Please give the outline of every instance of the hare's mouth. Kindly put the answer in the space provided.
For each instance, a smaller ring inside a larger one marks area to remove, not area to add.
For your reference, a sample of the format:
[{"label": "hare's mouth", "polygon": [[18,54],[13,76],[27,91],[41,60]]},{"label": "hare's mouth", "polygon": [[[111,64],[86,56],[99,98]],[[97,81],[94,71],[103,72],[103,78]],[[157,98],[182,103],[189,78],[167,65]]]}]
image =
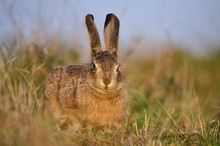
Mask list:
[{"label": "hare's mouth", "polygon": [[105,86],[101,88],[100,87],[96,87],[100,90],[106,92],[113,91],[117,89],[115,88],[111,88],[107,86]]},{"label": "hare's mouth", "polygon": [[102,86],[100,87],[96,85],[96,89],[100,92],[107,93],[112,92],[117,90],[117,85],[116,87]]},{"label": "hare's mouth", "polygon": [[117,84],[111,85],[105,85],[101,84],[98,82],[99,83],[95,82],[90,83],[92,82],[89,83],[90,88],[91,88],[96,91],[104,94],[109,94],[110,92],[114,92],[118,90],[118,85]]},{"label": "hare's mouth", "polygon": [[107,100],[116,98],[118,96],[118,92],[117,88],[112,89],[108,87],[102,88],[96,86],[95,91],[95,93],[97,96],[98,97],[102,99],[103,99]]}]

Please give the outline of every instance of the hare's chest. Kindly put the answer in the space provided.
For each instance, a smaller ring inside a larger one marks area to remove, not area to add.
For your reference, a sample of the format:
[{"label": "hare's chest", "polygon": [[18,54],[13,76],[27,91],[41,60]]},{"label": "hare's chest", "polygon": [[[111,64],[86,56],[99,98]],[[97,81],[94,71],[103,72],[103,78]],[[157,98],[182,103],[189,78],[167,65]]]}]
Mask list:
[{"label": "hare's chest", "polygon": [[[84,104],[79,106],[80,108],[82,119],[89,122],[89,123],[93,123],[99,125],[114,125],[114,123],[117,123],[124,119],[125,115],[125,109],[123,103],[119,102],[120,101],[98,99],[96,98],[87,96],[87,101],[84,102]],[[91,99],[88,99],[89,98]]]},{"label": "hare's chest", "polygon": [[109,99],[105,99],[107,95],[103,96],[105,95],[95,93],[89,88],[88,90],[85,85],[84,88],[81,88],[77,89],[77,98],[76,100],[78,107],[76,114],[77,114],[77,117],[83,121],[97,125],[115,125],[115,123],[119,123],[124,120],[126,113],[126,104],[127,104],[126,100],[127,99],[122,96],[123,95],[119,96],[121,94],[114,94],[117,96],[113,96],[116,98]]}]

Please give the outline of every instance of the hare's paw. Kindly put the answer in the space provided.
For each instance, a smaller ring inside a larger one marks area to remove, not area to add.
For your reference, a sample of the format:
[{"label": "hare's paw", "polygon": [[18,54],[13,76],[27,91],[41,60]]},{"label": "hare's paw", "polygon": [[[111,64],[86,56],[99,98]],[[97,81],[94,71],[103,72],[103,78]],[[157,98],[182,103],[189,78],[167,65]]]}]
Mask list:
[{"label": "hare's paw", "polygon": [[68,130],[69,127],[73,124],[71,119],[67,117],[63,117],[59,119],[55,127],[55,130],[58,131],[64,131]]},{"label": "hare's paw", "polygon": [[71,132],[75,133],[75,132],[77,133],[81,131],[82,127],[80,124],[80,123],[77,122],[73,119],[69,117],[65,116],[61,117],[63,118],[60,118],[59,122],[57,124],[55,129],[57,130],[55,131],[65,131],[69,132],[73,133]]}]

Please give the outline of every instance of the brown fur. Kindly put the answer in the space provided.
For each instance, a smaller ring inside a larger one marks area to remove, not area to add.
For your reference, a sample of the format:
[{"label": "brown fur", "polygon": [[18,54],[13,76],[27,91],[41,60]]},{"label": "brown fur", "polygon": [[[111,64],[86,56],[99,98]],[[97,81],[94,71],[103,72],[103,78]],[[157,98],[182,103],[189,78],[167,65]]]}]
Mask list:
[{"label": "brown fur", "polygon": [[[125,85],[122,74],[118,69],[119,67],[116,54],[114,51],[118,49],[116,47],[113,52],[108,49],[104,51],[99,48],[92,48],[94,47],[101,46],[99,38],[95,38],[95,41],[93,41],[94,37],[99,36],[96,28],[94,22],[92,15],[87,15],[86,20],[89,27],[87,26],[90,37],[90,44],[92,52],[91,53],[92,59],[91,63],[82,65],[71,65],[66,67],[62,67],[54,69],[49,76],[46,85],[46,89],[45,94],[49,101],[49,105],[51,113],[57,118],[61,119],[62,117],[70,119],[70,120],[76,130],[86,127],[91,128],[96,126],[107,127],[105,126],[119,128],[124,120],[125,120],[127,104],[127,93]],[[110,22],[116,19],[119,21],[116,16],[112,15],[112,20],[109,20]],[[118,31],[118,28],[114,28],[112,23],[113,27],[112,30],[107,31]],[[115,26],[115,27],[119,27],[119,24]],[[96,35],[92,35],[93,32]],[[116,38],[116,43],[118,43]],[[92,44],[97,43],[99,44]]]}]

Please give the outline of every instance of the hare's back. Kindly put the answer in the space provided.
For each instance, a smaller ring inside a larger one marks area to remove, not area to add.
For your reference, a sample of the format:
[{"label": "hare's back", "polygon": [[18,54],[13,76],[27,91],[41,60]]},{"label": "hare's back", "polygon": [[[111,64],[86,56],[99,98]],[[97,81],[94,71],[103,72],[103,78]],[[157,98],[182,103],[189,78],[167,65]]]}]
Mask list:
[{"label": "hare's back", "polygon": [[87,71],[86,71],[88,67],[86,66],[88,65],[70,65],[65,68],[65,73],[68,75],[74,77],[72,76],[79,77],[84,76],[85,75]]},{"label": "hare's back", "polygon": [[58,67],[53,70],[50,74],[47,80],[46,89],[46,93],[49,92],[56,92],[64,88],[69,88],[70,86],[74,89],[79,79],[81,79],[85,76],[86,72],[86,68],[88,68],[84,65],[68,65],[70,66],[62,67]]}]

